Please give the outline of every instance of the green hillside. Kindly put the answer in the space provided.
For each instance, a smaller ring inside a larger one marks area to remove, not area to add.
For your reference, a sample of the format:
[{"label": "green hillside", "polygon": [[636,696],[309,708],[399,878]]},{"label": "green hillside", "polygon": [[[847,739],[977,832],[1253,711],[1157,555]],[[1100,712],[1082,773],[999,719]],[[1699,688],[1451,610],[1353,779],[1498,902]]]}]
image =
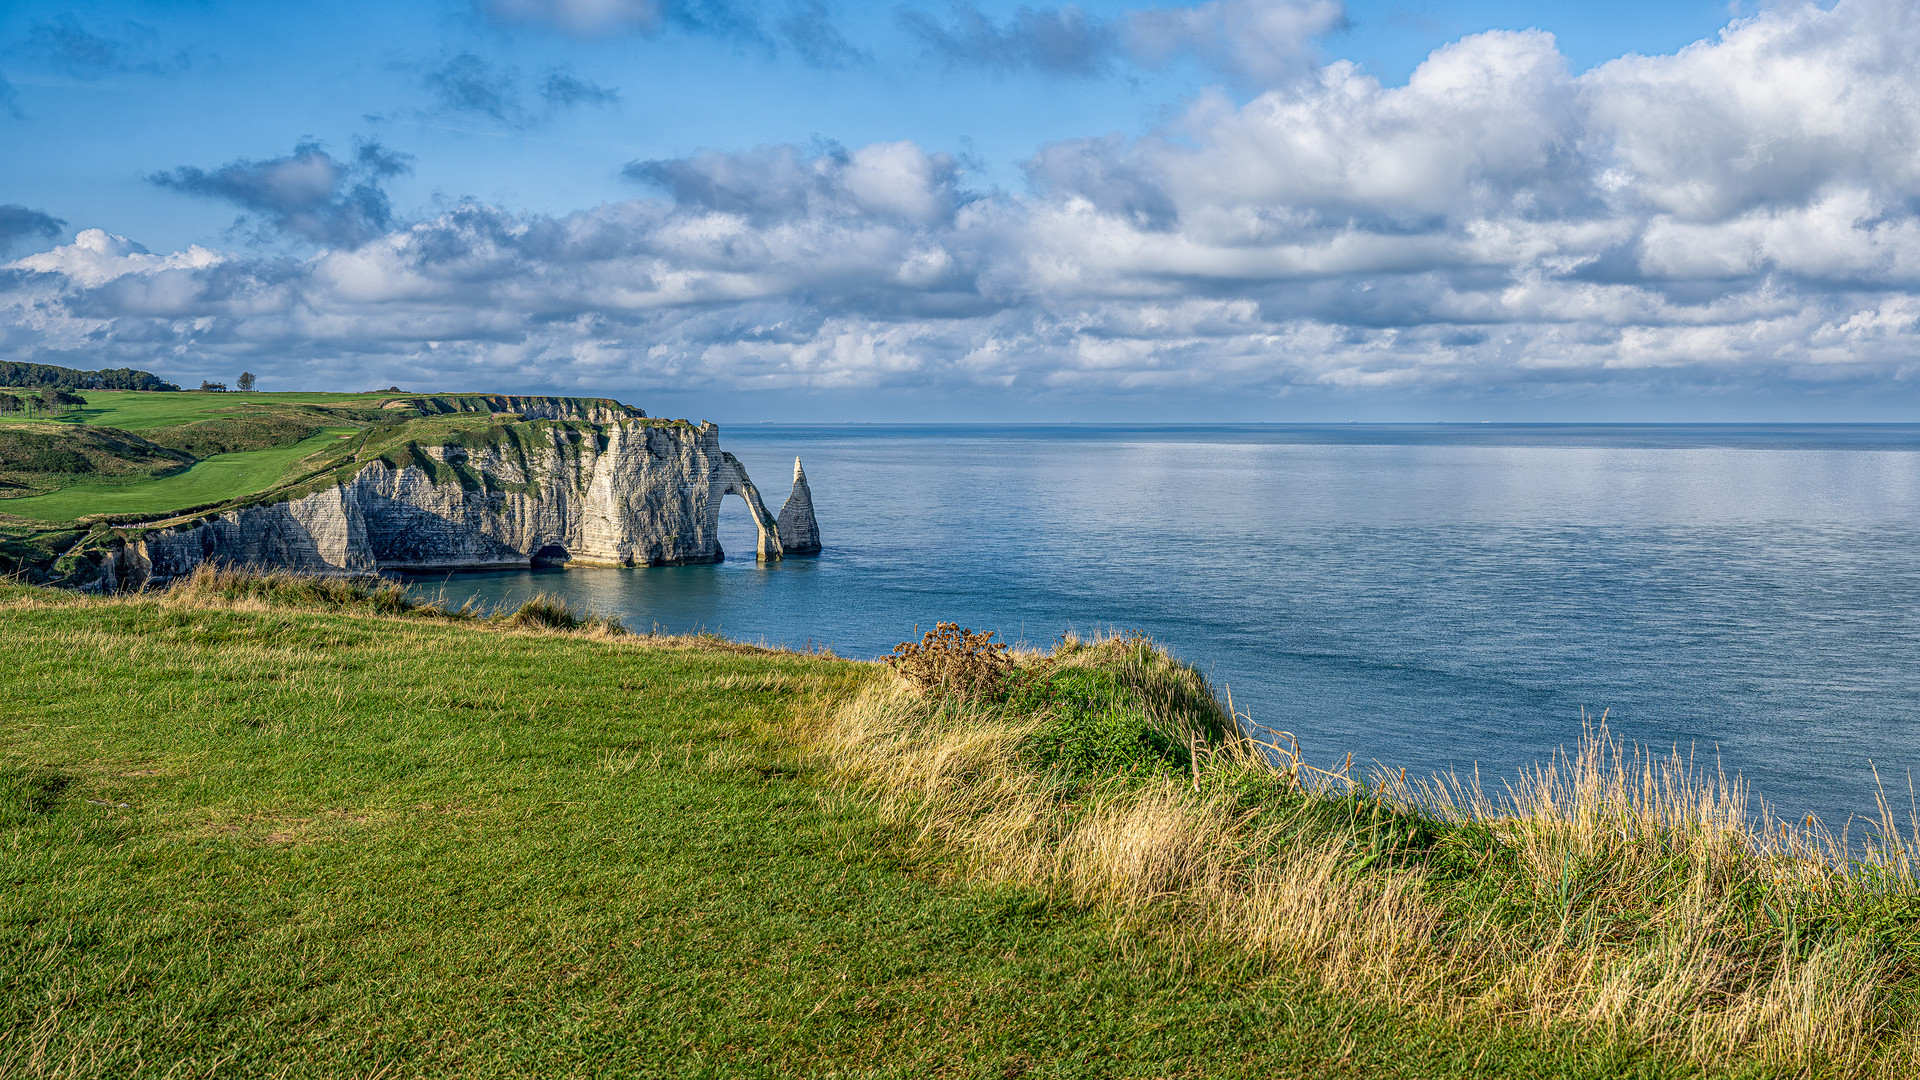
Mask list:
[{"label": "green hillside", "polygon": [[77,428],[47,423],[19,422],[0,425],[0,498],[29,495],[82,481],[134,484],[180,472],[194,461],[192,454],[160,445],[118,429]]},{"label": "green hillside", "polygon": [[[82,390],[87,403],[56,422],[140,432],[221,417],[229,417],[253,412],[298,413],[305,407],[348,410],[374,420],[382,403],[405,396],[391,393],[365,394],[316,393],[164,392]],[[0,425],[10,421],[0,416]]]},{"label": "green hillside", "polygon": [[0,502],[0,512],[24,519],[62,523],[86,516],[131,517],[164,513],[194,506],[220,503],[267,489],[282,480],[294,463],[335,446],[358,430],[351,427],[324,430],[292,445],[221,454],[197,461],[178,473],[141,483],[108,485],[74,484],[51,493]]}]

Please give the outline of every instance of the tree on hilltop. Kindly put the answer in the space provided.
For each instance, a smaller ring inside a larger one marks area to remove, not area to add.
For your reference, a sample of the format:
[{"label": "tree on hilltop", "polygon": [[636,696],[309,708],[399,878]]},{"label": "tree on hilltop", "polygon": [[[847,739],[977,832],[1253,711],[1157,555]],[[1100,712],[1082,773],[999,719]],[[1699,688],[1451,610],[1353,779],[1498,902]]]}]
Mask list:
[{"label": "tree on hilltop", "polygon": [[239,391],[246,392],[250,392],[254,390],[256,385],[256,378],[254,374],[248,371],[243,371],[238,378],[236,384]]}]

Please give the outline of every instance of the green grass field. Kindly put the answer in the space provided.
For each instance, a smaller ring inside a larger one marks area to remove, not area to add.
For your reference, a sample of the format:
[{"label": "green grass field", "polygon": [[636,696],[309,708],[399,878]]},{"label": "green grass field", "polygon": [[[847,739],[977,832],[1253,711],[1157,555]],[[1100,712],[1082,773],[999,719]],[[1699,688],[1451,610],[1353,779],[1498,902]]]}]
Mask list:
[{"label": "green grass field", "polygon": [[217,502],[257,492],[278,482],[296,461],[334,444],[357,429],[333,428],[291,446],[219,455],[197,462],[183,472],[159,479],[120,485],[79,484],[43,495],[0,501],[0,512],[31,520],[58,522],[99,514],[147,514]]},{"label": "green grass field", "polygon": [[[301,405],[371,405],[395,395],[306,392],[272,393],[212,393],[190,392],[105,391],[88,390],[79,393],[89,403],[60,418],[45,418],[48,422],[81,423],[138,432],[225,415],[248,406]],[[26,418],[17,416],[8,418],[16,422]]]},{"label": "green grass field", "polygon": [[1219,944],[1139,932],[1058,894],[970,882],[956,854],[917,842],[845,791],[783,732],[886,673],[873,665],[719,645],[507,631],[426,618],[195,607],[153,596],[104,600],[3,585],[0,592],[0,1040],[0,1076],[1053,1077],[1652,1077],[1692,1073],[1598,1037],[1576,1044],[1452,1024],[1343,999]]}]

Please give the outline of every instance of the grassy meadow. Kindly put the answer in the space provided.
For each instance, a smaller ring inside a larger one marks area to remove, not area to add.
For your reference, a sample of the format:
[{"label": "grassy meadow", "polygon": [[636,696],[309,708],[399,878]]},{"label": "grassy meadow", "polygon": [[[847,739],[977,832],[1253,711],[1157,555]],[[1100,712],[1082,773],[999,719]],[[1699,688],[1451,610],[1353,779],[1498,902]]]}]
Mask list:
[{"label": "grassy meadow", "polygon": [[19,547],[14,562],[45,546],[35,536],[71,524],[156,516],[243,499],[304,475],[302,461],[343,446],[343,438],[379,424],[400,425],[415,412],[379,408],[394,396],[305,393],[221,393],[88,390],[82,395],[88,403],[58,416],[13,415],[0,422],[0,543]]},{"label": "grassy meadow", "polygon": [[1477,1076],[1912,1075],[1915,1067],[1916,893],[1902,846],[1849,866],[1802,834],[1762,837],[1731,817],[1733,792],[1600,751],[1522,786],[1510,804],[1383,779],[1361,785],[1245,744],[1202,678],[1141,639],[1063,643],[1051,653],[1016,656],[957,639],[905,654],[896,668],[706,639],[644,637],[543,601],[497,617],[420,607],[393,587],[208,572],[166,593],[103,598],[12,585],[0,593],[0,1025],[0,1076]]},{"label": "grassy meadow", "polygon": [[316,392],[280,392],[122,391],[86,390],[78,392],[88,403],[57,417],[0,417],[0,423],[47,422],[117,428],[121,430],[139,432],[217,418],[242,408],[265,409],[305,405],[365,407],[377,408],[380,402],[400,395],[390,393],[356,394]]},{"label": "grassy meadow", "polygon": [[178,473],[136,483],[100,484],[73,484],[42,495],[20,497],[0,502],[0,511],[29,520],[60,522],[92,515],[147,515],[233,499],[266,489],[279,482],[298,461],[335,446],[357,430],[352,428],[331,428],[287,446],[221,454],[199,460]]}]

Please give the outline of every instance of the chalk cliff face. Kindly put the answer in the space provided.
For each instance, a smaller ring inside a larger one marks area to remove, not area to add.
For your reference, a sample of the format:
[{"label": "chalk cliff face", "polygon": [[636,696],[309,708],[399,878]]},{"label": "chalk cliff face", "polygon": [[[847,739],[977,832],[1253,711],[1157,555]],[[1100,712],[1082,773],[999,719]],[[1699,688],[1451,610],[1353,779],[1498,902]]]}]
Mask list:
[{"label": "chalk cliff face", "polygon": [[484,436],[428,446],[410,442],[402,453],[366,462],[345,476],[297,498],[233,509],[188,522],[126,533],[126,539],[103,568],[102,588],[137,588],[175,578],[208,561],[322,573],[522,567],[536,562],[620,566],[715,562],[725,557],[717,538],[721,501],[727,494],[742,497],[759,531],[758,558],[782,559],[790,537],[795,551],[819,551],[818,531],[804,479],[797,467],[794,494],[777,519],[769,513],[740,462],[720,448],[717,427],[628,419],[605,424],[522,422],[496,426]]}]

